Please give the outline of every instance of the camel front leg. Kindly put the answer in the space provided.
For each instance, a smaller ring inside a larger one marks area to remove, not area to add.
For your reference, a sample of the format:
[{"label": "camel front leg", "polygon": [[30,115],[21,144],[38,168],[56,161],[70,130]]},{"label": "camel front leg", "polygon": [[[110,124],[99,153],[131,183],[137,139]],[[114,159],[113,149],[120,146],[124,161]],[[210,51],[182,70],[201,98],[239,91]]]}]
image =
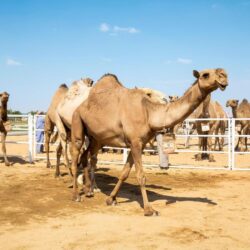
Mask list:
[{"label": "camel front leg", "polygon": [[[208,137],[207,138],[207,147],[208,151],[212,151],[212,139],[211,135],[213,135],[215,130],[217,129],[218,125],[217,121],[213,126],[212,124],[211,130],[210,128],[208,135],[210,136]],[[215,160],[213,154],[209,153],[209,162],[215,162]]]},{"label": "camel front leg", "polygon": [[143,200],[144,214],[146,216],[158,215],[159,213],[155,210],[153,209],[148,200],[148,198],[145,186],[146,184],[146,176],[143,170],[142,161],[142,144],[139,142],[133,142],[135,143],[131,143],[131,150],[134,161],[136,173],[137,180],[140,186],[141,191]]},{"label": "camel front leg", "polygon": [[5,144],[7,133],[5,130],[4,133],[3,131],[1,135],[2,147],[2,152],[4,157],[5,165],[6,166],[10,166],[10,164],[7,157],[6,152],[6,146]]},{"label": "camel front leg", "polygon": [[[240,151],[243,151],[243,142],[244,140],[245,147],[245,151],[247,151],[247,137],[241,137],[240,140]],[[247,133],[248,128],[248,124],[247,124],[242,128],[241,133],[242,135],[246,135]]]},{"label": "camel front leg", "polygon": [[[198,147],[199,151],[202,151],[203,149],[203,143],[204,145],[203,141],[203,137],[198,137]],[[197,127],[197,133],[198,135],[202,135],[203,134],[202,132],[201,125],[199,122],[196,127]],[[202,159],[202,152],[199,153],[195,155],[195,160],[197,161],[201,161]]]},{"label": "camel front leg", "polygon": [[106,204],[109,205],[113,205],[117,204],[116,197],[121,187],[123,182],[128,178],[129,174],[134,163],[134,162],[131,151],[130,151],[125,164],[123,168],[122,172],[117,183],[115,187],[106,201]]}]

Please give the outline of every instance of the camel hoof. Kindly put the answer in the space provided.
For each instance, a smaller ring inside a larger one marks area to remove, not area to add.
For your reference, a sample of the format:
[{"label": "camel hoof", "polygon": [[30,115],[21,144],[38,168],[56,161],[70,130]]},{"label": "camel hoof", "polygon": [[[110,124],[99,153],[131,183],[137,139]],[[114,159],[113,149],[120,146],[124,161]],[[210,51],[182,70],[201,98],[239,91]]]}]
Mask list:
[{"label": "camel hoof", "polygon": [[81,202],[81,198],[80,195],[73,195],[72,201],[79,202]]},{"label": "camel hoof", "polygon": [[55,178],[59,180],[60,178],[61,180],[61,174],[55,174]]},{"label": "camel hoof", "polygon": [[106,204],[109,206],[113,205],[113,206],[117,205],[117,201],[116,198],[109,197],[106,201]]},{"label": "camel hoof", "polygon": [[93,192],[94,190],[94,193],[98,193],[102,191],[98,188],[94,188]]},{"label": "camel hoof", "polygon": [[94,197],[94,193],[91,191],[90,191],[86,193],[85,196],[85,197],[89,198]]},{"label": "camel hoof", "polygon": [[5,162],[5,166],[10,166],[10,163],[9,162]]},{"label": "camel hoof", "polygon": [[215,162],[215,160],[213,156],[209,156],[209,162]]},{"label": "camel hoof", "polygon": [[196,156],[195,154],[195,160],[197,161],[201,161],[202,159],[202,155],[201,154],[197,154]]},{"label": "camel hoof", "polygon": [[145,209],[144,212],[144,216],[158,216],[161,214],[159,212],[151,208],[149,209]]}]

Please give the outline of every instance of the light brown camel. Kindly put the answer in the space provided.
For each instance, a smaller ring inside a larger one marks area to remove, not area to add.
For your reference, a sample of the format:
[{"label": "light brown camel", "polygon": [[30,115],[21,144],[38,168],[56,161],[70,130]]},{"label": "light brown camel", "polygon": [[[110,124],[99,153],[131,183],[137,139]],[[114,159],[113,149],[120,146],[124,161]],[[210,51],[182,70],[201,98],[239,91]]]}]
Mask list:
[{"label": "light brown camel", "polygon": [[[53,97],[45,117],[45,124],[44,128],[45,136],[45,148],[47,159],[47,168],[51,168],[51,165],[49,155],[50,146],[49,145],[51,137],[53,133],[56,122],[56,109],[58,105],[58,104],[63,98],[68,90],[68,88],[66,84],[61,84],[55,93]],[[60,142],[59,141],[59,145],[58,145],[56,150],[57,158],[57,162],[56,166],[59,166],[60,162],[60,158],[62,150],[62,146]],[[66,165],[68,165],[68,163],[67,156],[65,156]]]},{"label": "light brown camel", "polygon": [[[195,82],[178,101],[167,104],[162,104],[154,103],[143,93],[135,89],[127,89],[120,83],[116,76],[108,74],[103,76],[92,89],[87,100],[80,105],[76,110],[73,115],[71,131],[72,135],[72,169],[74,178],[73,187],[73,200],[80,201],[80,197],[77,186],[77,167],[78,159],[84,140],[86,133],[90,138],[90,144],[84,155],[86,160],[89,151],[91,155],[96,154],[101,146],[106,145],[112,146],[127,147],[131,149],[119,180],[107,201],[107,205],[115,204],[117,194],[124,180],[126,180],[133,165],[135,165],[137,179],[141,189],[143,199],[144,215],[149,216],[158,213],[150,205],[145,188],[146,180],[142,165],[142,151],[148,141],[154,136],[156,132],[165,128],[170,128],[182,121],[205,99],[207,95],[218,88],[224,90],[228,84],[226,72],[222,69],[212,69],[199,72],[195,70],[193,73],[196,78]],[[87,174],[86,186],[91,187],[91,183]],[[88,169],[87,164],[84,169]]]},{"label": "light brown camel", "polygon": [[[84,78],[86,79],[81,79],[77,81],[74,81],[67,91],[57,104],[55,113],[54,114],[54,119],[58,132],[60,139],[60,143],[63,149],[64,155],[67,155],[67,143],[70,138],[70,132],[73,113],[78,106],[84,101],[88,98],[89,93],[93,84],[93,80],[89,78]],[[59,163],[57,165],[55,176],[58,177],[60,176],[60,172]],[[91,159],[95,161],[95,158]],[[62,154],[61,150],[59,153]]]},{"label": "light brown camel", "polygon": [[7,109],[7,105],[9,98],[9,94],[6,92],[2,92],[4,93],[0,93],[0,99],[1,103],[0,110],[0,130],[1,136],[2,148],[2,152],[4,157],[5,165],[7,166],[11,165],[10,164],[7,157],[6,152],[6,146],[5,144],[7,133],[8,132],[5,127],[5,124],[8,120]]},{"label": "light brown camel", "polygon": [[[239,106],[238,104],[239,102],[240,101],[235,99],[231,99],[227,101],[226,106],[227,107],[231,107],[232,109],[233,118],[250,118],[250,103],[245,99],[243,99]],[[244,120],[238,120],[235,124],[240,126],[240,130],[238,131],[241,135],[248,134],[249,134],[250,126],[250,121]],[[238,142],[235,148],[236,150],[239,147],[240,150],[243,150],[243,138],[239,138]],[[247,137],[245,137],[245,149],[247,152]]]}]

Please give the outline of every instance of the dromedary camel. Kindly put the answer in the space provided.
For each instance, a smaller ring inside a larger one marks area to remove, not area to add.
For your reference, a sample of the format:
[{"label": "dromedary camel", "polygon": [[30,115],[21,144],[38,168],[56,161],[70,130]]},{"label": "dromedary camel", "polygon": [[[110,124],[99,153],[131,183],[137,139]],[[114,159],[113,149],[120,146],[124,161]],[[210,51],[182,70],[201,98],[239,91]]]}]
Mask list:
[{"label": "dromedary camel", "polygon": [[[47,159],[47,168],[50,168],[51,166],[49,155],[49,151],[50,149],[49,145],[51,136],[54,130],[56,117],[56,109],[58,104],[62,99],[68,90],[68,88],[65,83],[59,86],[53,97],[45,117],[45,124],[44,128],[45,136],[45,148]],[[59,144],[56,151],[57,153],[57,164],[55,165],[59,165],[60,161],[60,157],[62,150],[62,146],[60,142]],[[65,156],[66,164],[68,164],[67,160],[67,156]]]},{"label": "dromedary camel", "polygon": [[[250,118],[250,103],[245,99],[244,98],[238,107],[238,105],[239,101],[235,99],[231,99],[227,101],[226,106],[227,107],[231,107],[232,109],[233,118]],[[250,126],[250,121],[244,120],[238,120],[240,121],[236,121],[236,125],[238,125],[240,126],[240,130],[238,132],[243,135],[245,134],[249,134]],[[236,149],[240,148],[240,150],[242,150],[243,142],[243,138],[240,138],[236,146]],[[245,137],[245,149],[247,152],[247,137]]]},{"label": "dromedary camel", "polygon": [[[73,115],[71,131],[72,139],[72,169],[74,178],[73,185],[73,200],[80,201],[80,197],[77,186],[77,167],[78,159],[84,140],[86,133],[90,138],[90,145],[84,153],[86,159],[89,151],[91,155],[95,154],[102,145],[125,147],[129,147],[131,150],[119,180],[107,201],[107,205],[115,204],[117,194],[124,180],[126,180],[134,163],[135,164],[136,174],[141,190],[143,199],[144,215],[149,216],[159,213],[150,206],[145,188],[146,180],[142,165],[142,151],[148,141],[154,136],[156,132],[165,128],[170,128],[182,121],[205,99],[207,95],[218,88],[224,90],[228,84],[226,72],[222,69],[212,69],[199,72],[195,70],[193,73],[196,78],[195,82],[178,101],[167,104],[160,104],[152,102],[144,93],[135,89],[127,89],[120,83],[116,76],[109,74],[104,75],[96,84],[92,89],[87,100],[80,105],[76,110]],[[89,177],[86,185],[91,188]],[[89,168],[85,165],[85,169]]]},{"label": "dromedary camel", "polygon": [[[78,81],[74,81],[65,94],[60,100],[58,104],[57,105],[56,110],[54,114],[55,120],[54,118],[55,122],[60,138],[60,143],[62,146],[64,154],[67,155],[67,142],[69,138],[70,140],[70,132],[73,113],[78,106],[84,101],[88,98],[89,93],[93,84],[93,80],[89,78],[84,78],[86,79],[81,79]],[[55,176],[58,177],[60,176],[60,172],[59,163],[57,163],[56,171]],[[59,153],[61,154],[61,150]],[[93,157],[92,160],[94,159]]]},{"label": "dromedary camel", "polygon": [[7,105],[9,98],[9,94],[6,92],[2,92],[4,93],[0,93],[0,99],[1,103],[0,110],[0,130],[1,136],[2,148],[2,152],[4,157],[5,165],[7,166],[11,165],[10,164],[7,157],[6,152],[6,147],[5,143],[7,134],[8,130],[7,132],[5,125],[3,124],[6,123],[8,121],[7,110]]}]

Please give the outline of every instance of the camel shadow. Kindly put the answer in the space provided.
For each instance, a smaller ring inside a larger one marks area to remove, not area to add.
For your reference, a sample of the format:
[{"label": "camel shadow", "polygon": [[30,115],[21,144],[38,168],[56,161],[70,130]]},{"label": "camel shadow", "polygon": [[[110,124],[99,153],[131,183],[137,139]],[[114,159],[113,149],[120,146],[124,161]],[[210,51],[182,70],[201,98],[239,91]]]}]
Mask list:
[{"label": "camel shadow", "polygon": [[[23,165],[28,163],[28,161],[21,157],[13,156],[8,156],[8,160],[9,160],[11,166],[16,164],[20,164]],[[3,158],[0,160],[3,164],[4,163],[4,159]]]},{"label": "camel shadow", "polygon": [[[149,201],[152,202],[158,200],[165,200],[167,205],[178,202],[186,202],[184,201],[194,202],[205,203],[211,205],[217,205],[217,203],[205,197],[183,197],[173,196],[157,193],[157,191],[147,190]],[[126,203],[133,202],[135,201],[139,203],[141,207],[143,207],[143,203],[140,189],[139,185],[129,184],[131,183],[124,182],[119,193],[118,192],[118,197],[120,197],[125,199],[127,200],[117,202],[120,203]],[[110,176],[102,173],[102,174],[97,173],[96,176],[96,181],[98,186],[101,190],[101,192],[102,192],[108,196],[109,196],[114,187],[118,180],[116,177]],[[152,185],[146,185],[146,188],[151,188],[161,190],[171,190],[171,188],[168,188],[163,186],[151,184]]]}]

